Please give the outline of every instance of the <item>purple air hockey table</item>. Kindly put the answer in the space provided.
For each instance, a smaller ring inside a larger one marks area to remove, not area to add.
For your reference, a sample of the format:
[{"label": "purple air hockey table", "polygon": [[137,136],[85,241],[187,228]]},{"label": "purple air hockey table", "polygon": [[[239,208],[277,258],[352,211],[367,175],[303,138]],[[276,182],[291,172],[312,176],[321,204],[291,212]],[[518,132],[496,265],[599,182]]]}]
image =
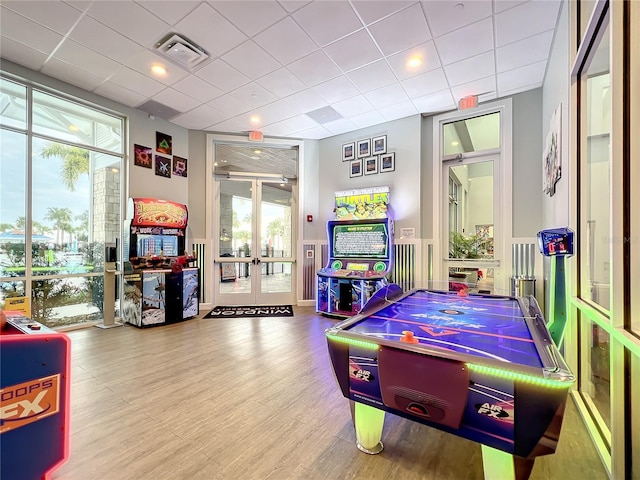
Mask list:
[{"label": "purple air hockey table", "polygon": [[397,285],[390,285],[376,293],[359,315],[341,322],[326,330],[329,352],[334,372],[343,395],[350,400],[358,448],[369,454],[379,453],[383,448],[381,438],[385,411],[477,442],[482,445],[485,478],[528,479],[536,457],[554,453],[559,437],[568,392],[575,380],[551,338],[535,298],[512,297],[417,289],[404,294]]}]

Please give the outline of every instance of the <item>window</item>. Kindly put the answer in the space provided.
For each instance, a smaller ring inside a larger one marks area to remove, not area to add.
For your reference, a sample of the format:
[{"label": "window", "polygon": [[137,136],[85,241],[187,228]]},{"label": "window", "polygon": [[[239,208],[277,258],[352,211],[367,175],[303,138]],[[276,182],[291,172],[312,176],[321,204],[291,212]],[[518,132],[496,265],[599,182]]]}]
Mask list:
[{"label": "window", "polygon": [[102,319],[103,275],[105,243],[116,243],[120,237],[121,181],[124,153],[123,118],[37,88],[16,79],[0,78],[0,102],[3,106],[1,118],[0,147],[3,152],[0,174],[2,201],[0,205],[0,290],[5,297],[25,297],[30,300],[30,312],[33,319],[51,327]]}]

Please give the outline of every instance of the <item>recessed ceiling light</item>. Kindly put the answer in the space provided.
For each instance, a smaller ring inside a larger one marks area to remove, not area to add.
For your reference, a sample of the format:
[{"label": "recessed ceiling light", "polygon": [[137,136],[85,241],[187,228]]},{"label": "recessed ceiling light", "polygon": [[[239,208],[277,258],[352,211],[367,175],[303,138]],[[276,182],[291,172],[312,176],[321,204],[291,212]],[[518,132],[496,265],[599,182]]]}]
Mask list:
[{"label": "recessed ceiling light", "polygon": [[167,74],[167,70],[166,69],[163,65],[159,64],[155,64],[151,66],[151,72],[155,75],[159,76],[163,76]]},{"label": "recessed ceiling light", "polygon": [[422,65],[423,61],[421,57],[419,56],[416,56],[412,57],[408,60],[407,65],[410,68],[416,68]]},{"label": "recessed ceiling light", "polygon": [[260,121],[260,117],[257,115],[252,115],[250,118],[251,123],[259,123]]},{"label": "recessed ceiling light", "polygon": [[255,152],[253,153],[260,154],[261,152],[261,150],[257,149],[253,151]]}]

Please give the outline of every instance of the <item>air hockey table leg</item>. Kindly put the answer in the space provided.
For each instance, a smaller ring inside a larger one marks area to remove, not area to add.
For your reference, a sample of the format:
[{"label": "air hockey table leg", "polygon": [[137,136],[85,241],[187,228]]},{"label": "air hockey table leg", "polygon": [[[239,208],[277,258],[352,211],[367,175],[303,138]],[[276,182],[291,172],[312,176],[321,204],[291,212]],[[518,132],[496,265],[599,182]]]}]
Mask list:
[{"label": "air hockey table leg", "polygon": [[358,449],[367,454],[379,454],[383,449],[383,445],[381,439],[384,422],[385,412],[367,405],[358,402],[350,401],[352,417],[355,428]]},{"label": "air hockey table leg", "polygon": [[482,453],[484,476],[485,480],[492,480],[496,479],[505,480],[525,480],[529,479],[535,460],[516,457],[508,453],[482,444]]}]

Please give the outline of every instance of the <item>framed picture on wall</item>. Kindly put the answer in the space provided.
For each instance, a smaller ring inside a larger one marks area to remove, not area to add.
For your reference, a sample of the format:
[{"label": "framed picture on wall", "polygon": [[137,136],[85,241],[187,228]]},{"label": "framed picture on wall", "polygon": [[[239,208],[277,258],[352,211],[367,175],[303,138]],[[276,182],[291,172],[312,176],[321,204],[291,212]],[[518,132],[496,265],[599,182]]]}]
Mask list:
[{"label": "framed picture on wall", "polygon": [[387,149],[387,136],[383,134],[382,136],[376,137],[372,139],[372,154],[377,155],[386,153]]},{"label": "framed picture on wall", "polygon": [[155,157],[155,174],[162,177],[171,178],[171,159],[157,155]]},{"label": "framed picture on wall", "polygon": [[395,170],[395,152],[386,153],[380,156],[380,173],[386,172],[390,172]]},{"label": "framed picture on wall", "polygon": [[134,165],[143,167],[148,168],[152,168],[152,163],[153,157],[152,152],[152,148],[136,144],[134,144]]},{"label": "framed picture on wall", "polygon": [[364,166],[364,174],[367,175],[374,174],[378,173],[378,157],[376,156],[371,156],[373,157],[368,157],[363,160]]},{"label": "framed picture on wall", "polygon": [[362,164],[362,159],[357,159],[359,160],[352,160],[350,163],[350,177],[354,177],[361,176],[363,175]]},{"label": "framed picture on wall", "polygon": [[371,149],[371,140],[369,139],[365,139],[363,140],[359,140],[357,143],[357,158],[362,158],[367,157],[371,155],[370,151]]},{"label": "framed picture on wall", "polygon": [[348,161],[356,159],[355,154],[355,144],[356,143],[352,142],[351,143],[345,144],[342,147],[342,161]]}]

